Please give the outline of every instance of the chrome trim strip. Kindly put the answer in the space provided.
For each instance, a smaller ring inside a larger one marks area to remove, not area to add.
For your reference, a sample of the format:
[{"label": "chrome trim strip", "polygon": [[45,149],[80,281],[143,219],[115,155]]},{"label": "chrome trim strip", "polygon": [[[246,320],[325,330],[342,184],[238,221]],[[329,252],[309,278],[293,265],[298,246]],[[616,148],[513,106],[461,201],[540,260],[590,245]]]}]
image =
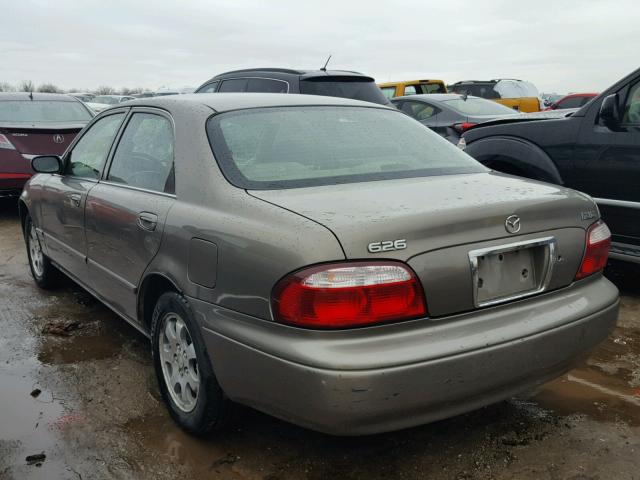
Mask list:
[{"label": "chrome trim strip", "polygon": [[103,272],[117,281],[133,293],[135,293],[137,287],[133,284],[122,277],[103,266],[90,258],[88,258],[87,263],[88,265],[97,267],[99,270]]},{"label": "chrome trim strip", "polygon": [[[468,254],[471,267],[473,286],[472,284],[474,305],[478,308],[495,305],[541,293],[547,289],[551,278],[553,269],[556,259],[556,241],[554,236],[541,238],[468,251]],[[490,254],[510,252],[526,248],[536,247],[537,246],[545,246],[547,250],[546,261],[542,281],[537,289],[523,292],[482,302],[478,302],[478,261],[478,257]]]},{"label": "chrome trim strip", "polygon": [[610,199],[598,198],[592,198],[596,203],[607,206],[621,207],[624,208],[640,209],[640,202],[636,202],[623,200]]},{"label": "chrome trim strip", "polygon": [[100,180],[99,183],[101,184],[133,190],[141,192],[153,194],[167,197],[172,198],[176,198],[176,195],[163,192],[159,192],[154,190],[146,189],[129,185],[113,182],[106,180]]}]

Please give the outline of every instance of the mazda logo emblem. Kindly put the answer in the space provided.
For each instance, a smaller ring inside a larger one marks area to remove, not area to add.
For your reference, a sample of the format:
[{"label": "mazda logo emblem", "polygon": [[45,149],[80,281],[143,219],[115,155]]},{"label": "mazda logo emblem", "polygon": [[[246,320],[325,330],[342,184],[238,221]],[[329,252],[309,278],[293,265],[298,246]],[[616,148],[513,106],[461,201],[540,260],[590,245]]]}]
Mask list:
[{"label": "mazda logo emblem", "polygon": [[53,134],[53,141],[58,144],[60,144],[64,142],[64,139],[63,135],[59,134],[55,134],[54,136]]},{"label": "mazda logo emblem", "polygon": [[512,234],[518,233],[520,231],[521,227],[521,223],[520,218],[516,215],[512,215],[508,217],[507,217],[505,221],[505,225],[506,231]]}]

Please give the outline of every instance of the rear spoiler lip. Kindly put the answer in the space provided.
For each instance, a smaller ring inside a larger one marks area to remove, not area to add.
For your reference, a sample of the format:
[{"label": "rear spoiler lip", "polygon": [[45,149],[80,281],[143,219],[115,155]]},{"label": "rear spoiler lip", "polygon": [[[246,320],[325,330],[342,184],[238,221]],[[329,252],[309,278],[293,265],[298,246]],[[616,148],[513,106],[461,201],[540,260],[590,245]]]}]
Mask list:
[{"label": "rear spoiler lip", "polygon": [[84,123],[72,122],[41,122],[37,123],[29,122],[0,122],[0,129],[29,130],[73,130],[71,129],[81,130],[88,122]]}]

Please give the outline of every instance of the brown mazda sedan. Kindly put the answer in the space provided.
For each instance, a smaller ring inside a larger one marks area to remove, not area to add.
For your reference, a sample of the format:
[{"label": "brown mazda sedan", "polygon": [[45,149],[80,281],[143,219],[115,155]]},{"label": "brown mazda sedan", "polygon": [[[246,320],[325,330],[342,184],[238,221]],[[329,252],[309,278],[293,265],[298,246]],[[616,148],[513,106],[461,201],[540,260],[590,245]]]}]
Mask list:
[{"label": "brown mazda sedan", "polygon": [[201,94],[139,100],[105,110],[82,131],[62,157],[36,157],[32,165],[37,172],[21,194],[20,209],[32,275],[42,288],[54,287],[59,273],[70,276],[150,339],[159,386],[173,418],[188,431],[201,434],[221,426],[232,402],[242,403],[292,422],[329,433],[355,435],[399,429],[462,413],[535,387],[562,374],[611,332],[618,313],[618,291],[603,275],[611,236],[591,198],[569,189],[492,172],[419,123],[389,107],[339,98],[268,94]]}]

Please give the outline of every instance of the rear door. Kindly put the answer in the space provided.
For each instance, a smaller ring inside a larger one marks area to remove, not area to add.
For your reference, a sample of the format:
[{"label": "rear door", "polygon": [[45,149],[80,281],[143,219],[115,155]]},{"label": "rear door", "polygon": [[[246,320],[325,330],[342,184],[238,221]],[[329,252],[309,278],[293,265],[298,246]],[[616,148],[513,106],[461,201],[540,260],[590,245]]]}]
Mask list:
[{"label": "rear door", "polygon": [[44,200],[41,204],[42,220],[41,227],[44,233],[45,243],[49,256],[69,273],[86,283],[86,245],[84,227],[84,210],[88,193],[97,183],[100,177],[113,142],[125,116],[125,111],[118,111],[99,119],[86,130],[64,158],[65,168],[63,175],[53,175],[45,184],[43,190]]},{"label": "rear door", "polygon": [[131,319],[136,319],[136,289],[145,270],[159,249],[166,216],[175,199],[173,159],[174,132],[172,118],[164,111],[146,108],[136,108],[131,111],[111,159],[109,167],[103,178],[88,194],[86,210],[86,225],[88,268],[91,278],[91,287],[102,296],[114,308]]}]

